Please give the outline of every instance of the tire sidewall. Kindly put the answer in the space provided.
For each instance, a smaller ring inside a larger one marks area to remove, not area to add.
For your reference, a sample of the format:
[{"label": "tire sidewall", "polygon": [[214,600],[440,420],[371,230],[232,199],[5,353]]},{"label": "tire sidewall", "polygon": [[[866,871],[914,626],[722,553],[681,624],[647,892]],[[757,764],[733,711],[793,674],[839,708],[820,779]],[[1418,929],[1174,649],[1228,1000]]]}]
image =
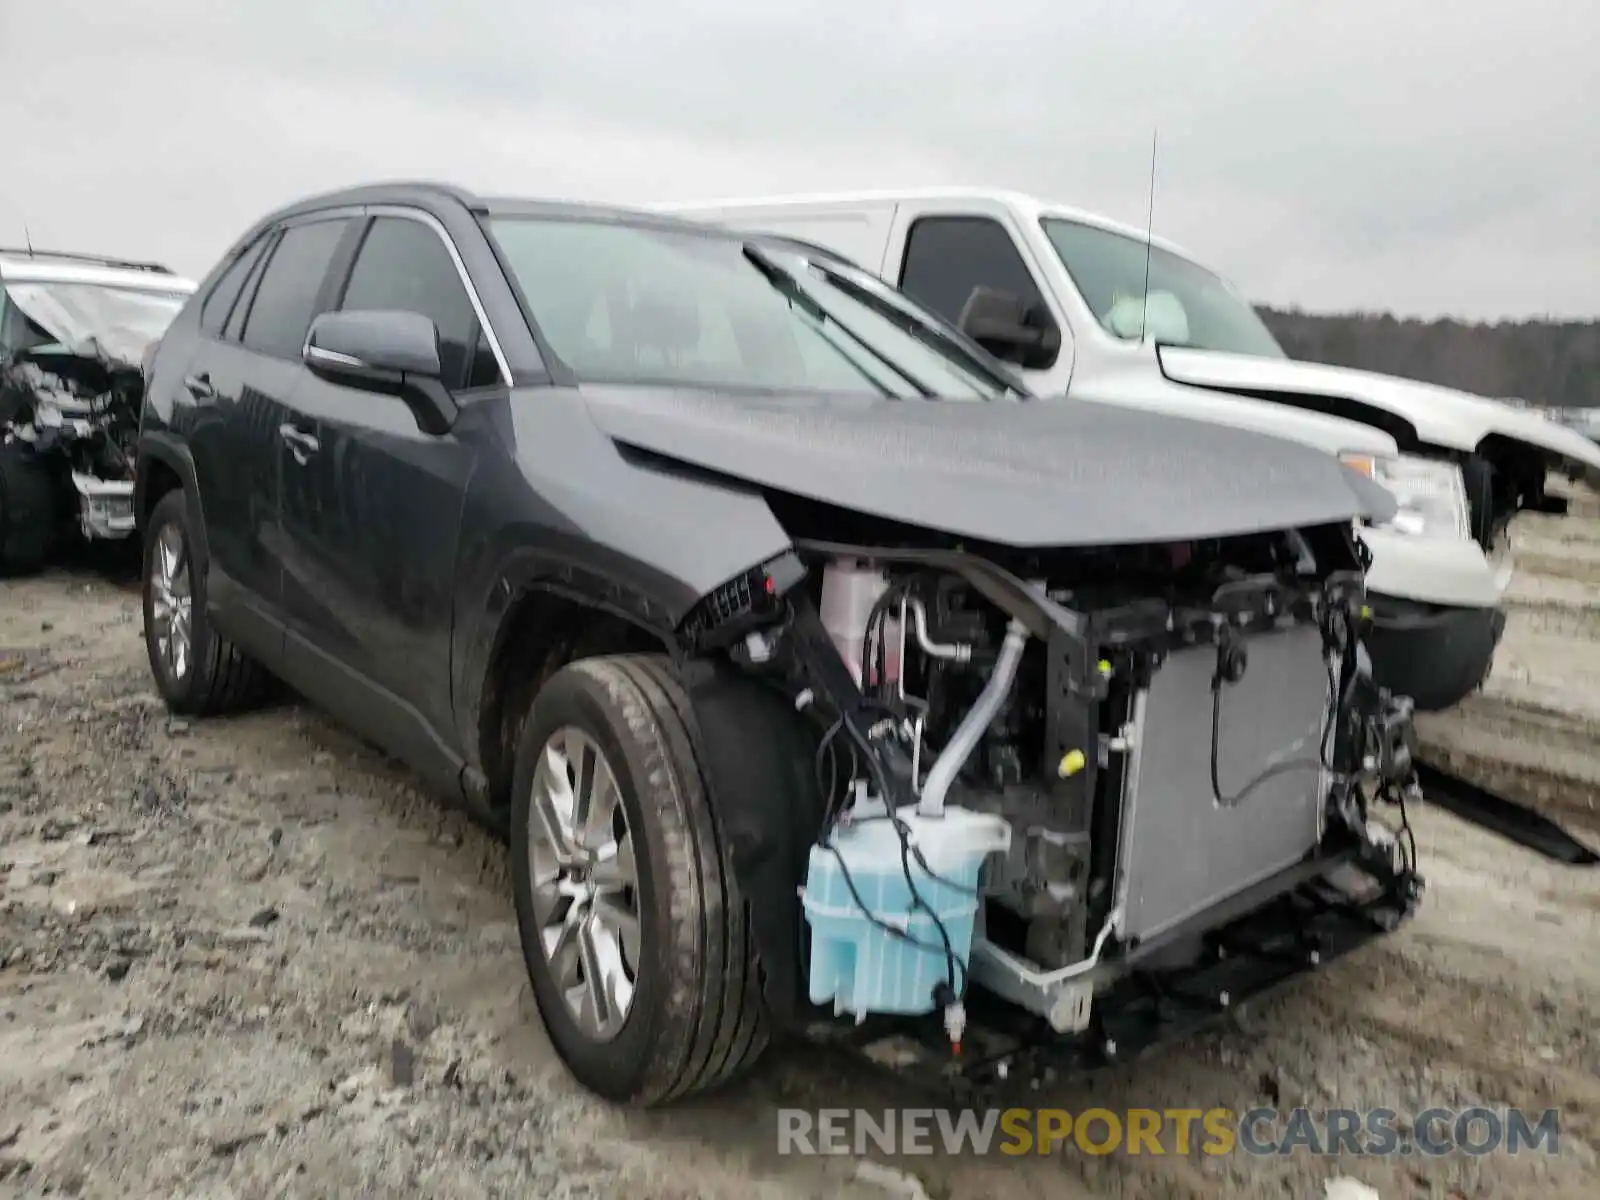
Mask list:
[{"label": "tire sidewall", "polygon": [[[561,1057],[578,1081],[609,1100],[625,1101],[636,1096],[654,1073],[652,1062],[669,1000],[667,989],[673,965],[666,960],[685,914],[669,880],[664,889],[658,871],[670,854],[662,842],[662,826],[649,810],[656,800],[643,754],[606,686],[586,671],[567,668],[556,674],[539,694],[521,734],[515,762],[510,832],[514,897],[520,936],[534,996],[549,1037]],[[641,959],[632,1004],[622,1029],[610,1041],[594,1042],[579,1030],[548,966],[534,916],[527,837],[532,788],[540,755],[549,737],[564,726],[575,726],[592,739],[613,770],[633,842],[638,875],[637,907],[641,924]],[[671,762],[670,747],[663,741],[655,749],[661,760]],[[692,991],[694,983],[685,979],[679,985]]]}]

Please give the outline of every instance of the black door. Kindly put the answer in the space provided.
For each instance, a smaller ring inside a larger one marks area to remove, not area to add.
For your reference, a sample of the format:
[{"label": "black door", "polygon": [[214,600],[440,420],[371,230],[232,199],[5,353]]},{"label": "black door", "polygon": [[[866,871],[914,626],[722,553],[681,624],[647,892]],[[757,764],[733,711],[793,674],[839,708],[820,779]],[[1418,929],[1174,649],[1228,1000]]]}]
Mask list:
[{"label": "black door", "polygon": [[278,513],[280,428],[288,414],[287,400],[304,374],[299,348],[336,246],[347,221],[324,220],[271,231],[246,250],[220,280],[201,309],[201,334],[182,386],[181,403],[193,405],[186,419],[209,548],[208,595],[220,627],[269,663],[278,660],[281,611],[281,538]]},{"label": "black door", "polygon": [[[460,512],[476,450],[454,434],[425,434],[403,400],[326,381],[308,372],[292,398],[291,433],[283,452],[284,603],[290,634],[286,651],[298,670],[316,674],[346,692],[338,707],[371,736],[425,768],[431,757],[446,774],[456,756],[450,685],[450,648]],[[464,405],[501,380],[443,232],[420,217],[378,216],[370,222],[335,308],[415,311],[431,318],[439,329],[443,378]]]}]

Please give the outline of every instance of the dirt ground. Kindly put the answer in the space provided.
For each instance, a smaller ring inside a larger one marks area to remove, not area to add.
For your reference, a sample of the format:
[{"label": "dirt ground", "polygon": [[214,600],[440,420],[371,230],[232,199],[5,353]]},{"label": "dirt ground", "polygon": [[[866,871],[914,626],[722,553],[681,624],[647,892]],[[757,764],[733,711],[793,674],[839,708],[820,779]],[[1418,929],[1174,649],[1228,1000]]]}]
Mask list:
[{"label": "dirt ground", "polygon": [[[516,943],[503,848],[419,791],[414,780],[306,708],[286,704],[238,719],[193,724],[167,718],[148,681],[135,592],[100,572],[77,569],[0,587],[0,1194],[245,1197],[348,1195],[734,1197],[1318,1197],[1336,1176],[1365,1180],[1384,1198],[1600,1195],[1600,872],[1559,868],[1433,810],[1414,815],[1429,889],[1416,921],[1203,1037],[1103,1076],[1017,1097],[1030,1105],[1173,1108],[1510,1106],[1562,1109],[1560,1153],[1387,1159],[1223,1156],[907,1159],[889,1164],[777,1155],[777,1108],[922,1104],[864,1069],[805,1053],[775,1053],[750,1083],[682,1109],[647,1116],[616,1111],[580,1092],[557,1063],[535,1017]],[[1600,832],[1600,508],[1586,496],[1581,519],[1530,518],[1519,525],[1517,600],[1494,679],[1458,713],[1426,721],[1425,738],[1459,766]]]}]

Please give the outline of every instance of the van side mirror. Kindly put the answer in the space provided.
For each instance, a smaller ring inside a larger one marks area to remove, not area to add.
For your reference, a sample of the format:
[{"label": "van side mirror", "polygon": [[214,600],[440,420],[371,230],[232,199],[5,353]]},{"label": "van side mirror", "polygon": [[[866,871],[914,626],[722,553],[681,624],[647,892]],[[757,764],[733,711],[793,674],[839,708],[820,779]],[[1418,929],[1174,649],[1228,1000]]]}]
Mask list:
[{"label": "van side mirror", "polygon": [[959,316],[958,325],[961,331],[995,357],[1029,370],[1046,369],[1055,363],[1061,347],[1061,332],[1047,312],[1037,305],[1030,305],[1016,294],[980,285],[973,289]]},{"label": "van side mirror", "polygon": [[422,431],[438,436],[450,430],[459,411],[441,377],[438,330],[433,320],[419,313],[395,310],[351,310],[320,313],[312,322],[303,349],[303,362],[313,373],[333,383],[394,396],[408,405]]}]

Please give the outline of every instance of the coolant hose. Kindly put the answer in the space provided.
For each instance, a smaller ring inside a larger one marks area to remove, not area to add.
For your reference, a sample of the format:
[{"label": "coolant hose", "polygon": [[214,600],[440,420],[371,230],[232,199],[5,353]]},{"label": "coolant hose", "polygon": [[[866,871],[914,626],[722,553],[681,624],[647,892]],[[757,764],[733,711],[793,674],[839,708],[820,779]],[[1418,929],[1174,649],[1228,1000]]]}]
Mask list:
[{"label": "coolant hose", "polygon": [[992,674],[974,705],[965,716],[931,768],[918,802],[918,815],[936,817],[943,814],[946,794],[1010,692],[1029,635],[1026,626],[1014,617],[1008,625],[1004,641]]}]

